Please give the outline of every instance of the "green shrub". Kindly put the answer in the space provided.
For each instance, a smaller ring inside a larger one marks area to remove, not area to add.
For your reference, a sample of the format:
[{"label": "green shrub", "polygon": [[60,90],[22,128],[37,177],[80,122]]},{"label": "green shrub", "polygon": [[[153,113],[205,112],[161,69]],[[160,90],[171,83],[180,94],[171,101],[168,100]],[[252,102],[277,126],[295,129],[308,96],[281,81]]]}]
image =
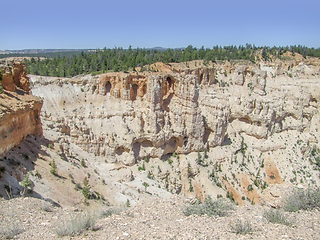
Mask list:
[{"label": "green shrub", "polygon": [[277,224],[282,224],[287,226],[291,226],[293,224],[287,220],[286,217],[283,212],[282,212],[278,209],[271,209],[269,210],[264,212],[264,218],[266,218],[269,222]]},{"label": "green shrub", "polygon": [[127,199],[126,204],[127,209],[128,208],[132,206],[131,205],[129,199]]},{"label": "green shrub", "polygon": [[84,159],[82,159],[81,162],[80,162],[82,167],[86,167],[86,165]]},{"label": "green shrub", "polygon": [[191,179],[189,179],[189,192],[194,192],[194,190]]},{"label": "green shrub", "polygon": [[82,193],[85,198],[88,199],[91,197],[91,190],[90,192],[91,188],[89,184],[89,182],[87,178],[88,177],[85,177],[83,183]]},{"label": "green shrub", "polygon": [[190,205],[185,208],[183,212],[186,216],[194,215],[199,215],[199,216],[207,214],[209,216],[220,216],[220,217],[228,215],[228,213],[232,210],[234,210],[234,206],[228,201],[222,198],[216,199],[218,200],[213,200],[210,197],[205,199],[203,203],[197,203],[193,205]]},{"label": "green shrub", "polygon": [[25,175],[24,176],[22,180],[19,184],[19,185],[23,187],[23,191],[21,193],[22,196],[24,196],[26,192],[26,191],[31,192],[32,192],[33,187],[33,183],[29,176],[29,173],[28,173]]},{"label": "green shrub", "polygon": [[149,187],[149,184],[147,182],[143,182],[142,184],[145,188],[145,192],[146,192],[148,187]]},{"label": "green shrub", "polygon": [[320,209],[320,188],[314,189],[308,188],[310,189],[303,190],[305,189],[298,189],[294,190],[291,194],[287,196],[284,202],[284,206],[283,207],[285,211],[291,212],[295,212],[299,210],[303,210]]},{"label": "green shrub", "polygon": [[253,228],[250,222],[248,221],[244,221],[244,222],[240,220],[237,220],[232,226],[231,224],[231,229],[233,233],[245,235],[246,234],[251,233],[253,232]]},{"label": "green shrub", "polygon": [[141,168],[139,165],[138,170],[141,171],[145,171],[146,168],[145,167],[144,161]]},{"label": "green shrub", "polygon": [[52,160],[51,165],[50,173],[55,176],[57,176],[57,168],[56,164],[54,160]]}]

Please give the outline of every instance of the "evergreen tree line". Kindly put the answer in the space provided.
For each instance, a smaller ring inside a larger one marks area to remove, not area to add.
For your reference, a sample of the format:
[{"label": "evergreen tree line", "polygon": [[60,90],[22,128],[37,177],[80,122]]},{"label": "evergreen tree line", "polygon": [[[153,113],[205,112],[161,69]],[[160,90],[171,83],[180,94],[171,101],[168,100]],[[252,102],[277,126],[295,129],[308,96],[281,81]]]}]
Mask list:
[{"label": "evergreen tree line", "polygon": [[184,49],[169,49],[163,50],[139,48],[133,50],[130,45],[129,49],[118,48],[97,50],[89,52],[82,52],[78,55],[74,54],[71,56],[63,56],[59,55],[55,57],[42,59],[38,58],[25,59],[28,73],[36,75],[63,77],[72,77],[80,74],[95,73],[101,73],[111,71],[121,71],[126,72],[130,70],[136,71],[135,67],[139,67],[161,61],[165,63],[174,62],[185,62],[193,60],[204,60],[206,64],[208,61],[227,60],[247,60],[255,62],[257,54],[262,53],[263,60],[270,60],[270,55],[280,58],[285,52],[290,51],[294,54],[299,53],[305,57],[307,56],[320,57],[320,48],[310,48],[303,46],[271,47],[258,47],[247,43],[246,46],[215,46],[211,49],[202,47],[199,50],[191,45]]},{"label": "evergreen tree line", "polygon": [[26,50],[22,50],[22,52],[12,52],[8,53],[0,54],[0,59],[14,57],[24,57],[31,58],[31,57],[38,58],[36,57],[45,58],[64,57],[71,57],[74,55],[78,55],[82,52],[86,52],[90,51],[89,49],[69,50],[63,50],[59,51],[59,49],[55,50],[45,50],[36,52],[38,51],[34,50],[36,51],[29,50],[31,51]]}]

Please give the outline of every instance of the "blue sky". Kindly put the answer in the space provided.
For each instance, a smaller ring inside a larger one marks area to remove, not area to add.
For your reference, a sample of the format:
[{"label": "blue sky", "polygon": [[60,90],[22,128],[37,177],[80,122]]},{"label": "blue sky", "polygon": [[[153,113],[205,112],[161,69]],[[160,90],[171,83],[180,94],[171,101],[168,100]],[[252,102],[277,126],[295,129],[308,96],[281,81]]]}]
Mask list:
[{"label": "blue sky", "polygon": [[189,45],[211,48],[216,45],[243,45],[250,43],[259,46],[268,46],[305,45],[309,47],[320,47],[320,0],[314,0],[274,0],[264,1],[240,0],[206,1],[202,0],[192,1],[177,1],[173,0],[151,1],[138,0],[134,1],[118,0],[111,1],[93,0],[88,1],[58,0],[15,0],[15,1],[1,1],[0,28],[0,50],[29,49],[68,48],[112,48],[116,46],[126,48],[131,44],[133,48],[140,47],[185,47]]}]

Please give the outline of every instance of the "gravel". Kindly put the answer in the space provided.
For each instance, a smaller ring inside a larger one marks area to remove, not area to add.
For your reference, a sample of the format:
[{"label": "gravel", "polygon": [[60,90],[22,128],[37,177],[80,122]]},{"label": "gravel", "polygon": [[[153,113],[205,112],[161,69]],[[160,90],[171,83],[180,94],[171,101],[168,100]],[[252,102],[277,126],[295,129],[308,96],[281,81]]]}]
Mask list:
[{"label": "gravel", "polygon": [[[17,198],[10,200],[0,200],[0,235],[2,239],[8,238],[21,239],[71,239],[70,235],[59,237],[57,233],[62,227],[67,225],[75,219],[82,219],[89,214],[95,218],[94,225],[80,231],[72,239],[319,239],[320,225],[320,214],[319,210],[285,213],[286,219],[294,224],[290,226],[270,223],[263,216],[264,212],[270,209],[266,206],[254,205],[241,207],[237,207],[225,217],[214,216],[210,217],[206,215],[200,216],[194,215],[186,216],[182,213],[184,208],[190,201],[182,196],[174,196],[169,199],[154,198],[146,200],[131,208],[123,208],[121,212],[114,210],[112,216],[101,214],[107,207],[99,209],[77,209],[70,207],[62,207],[48,206],[48,202],[34,198]],[[235,230],[238,224],[248,224],[251,229],[250,233],[237,234]]]}]

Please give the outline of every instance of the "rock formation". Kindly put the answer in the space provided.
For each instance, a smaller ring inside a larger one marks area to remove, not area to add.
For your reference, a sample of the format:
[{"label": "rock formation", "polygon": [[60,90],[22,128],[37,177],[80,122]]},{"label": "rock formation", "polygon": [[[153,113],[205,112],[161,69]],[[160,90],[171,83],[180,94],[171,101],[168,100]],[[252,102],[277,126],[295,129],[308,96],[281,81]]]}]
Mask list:
[{"label": "rock formation", "polygon": [[28,93],[30,84],[24,64],[20,62],[6,62],[4,61],[0,63],[0,68],[2,71],[2,85],[5,91],[0,96],[0,134],[1,138],[0,145],[0,156],[2,156],[11,149],[18,144],[29,134],[42,135],[42,126],[40,118],[41,107],[43,103],[41,98],[32,95]]},{"label": "rock formation", "polygon": [[28,76],[27,78],[27,73],[26,68],[23,62],[12,61],[8,61],[4,60],[0,62],[0,67],[2,71],[2,84],[3,88],[7,90],[12,92],[15,91],[16,87],[17,87],[24,90],[24,91],[29,92],[30,90],[30,84]]},{"label": "rock formation", "polygon": [[319,81],[320,67],[319,60],[314,58],[287,61],[261,62],[257,65],[250,63],[205,63],[199,60],[187,63],[155,64],[149,67],[153,72],[110,73],[93,76],[79,76],[72,79],[32,76],[32,93],[45,99],[42,115],[45,131],[59,133],[52,138],[60,147],[61,154],[72,155],[67,146],[72,142],[84,150],[104,157],[108,163],[120,163],[130,166],[137,165],[142,169],[142,162],[149,173],[149,177],[155,180],[170,192],[181,193],[202,199],[207,195],[215,196],[228,194],[241,205],[247,199],[257,204],[263,191],[268,184],[287,182],[295,183],[320,184],[317,174],[313,169],[313,164],[307,161],[313,148],[318,148],[319,134]]},{"label": "rock formation", "polygon": [[[202,61],[194,61],[186,63],[154,64],[148,67],[149,72],[111,73],[96,75],[83,75],[72,78],[62,78],[30,76],[30,87],[35,97],[28,93],[29,85],[23,64],[12,62],[2,68],[4,93],[0,95],[1,104],[0,129],[2,140],[0,144],[0,154],[4,154],[29,134],[41,134],[40,109],[45,139],[50,140],[54,148],[44,147],[48,150],[46,161],[36,170],[45,175],[51,158],[56,159],[62,176],[73,176],[72,181],[82,182],[84,176],[90,176],[96,190],[111,193],[107,200],[125,203],[129,198],[132,203],[139,201],[142,182],[149,182],[149,191],[155,194],[177,193],[203,200],[208,195],[214,197],[226,196],[241,205],[251,203],[265,202],[266,188],[272,184],[289,184],[307,186],[320,186],[319,173],[319,140],[320,60],[315,58],[305,59],[301,57],[285,61],[261,62],[257,65],[249,62],[234,62],[206,63]],[[87,163],[88,168],[79,170],[80,160]],[[55,186],[67,187],[62,181]],[[34,150],[28,154],[38,158]],[[53,195],[57,196],[60,191],[56,189]],[[41,153],[41,146],[37,146],[37,152]],[[102,178],[104,185],[96,182]],[[41,190],[45,186],[35,184]],[[22,153],[17,149],[16,157]],[[47,188],[55,185],[49,182]],[[38,142],[30,138],[29,142]],[[104,184],[110,180],[112,184]]]}]

